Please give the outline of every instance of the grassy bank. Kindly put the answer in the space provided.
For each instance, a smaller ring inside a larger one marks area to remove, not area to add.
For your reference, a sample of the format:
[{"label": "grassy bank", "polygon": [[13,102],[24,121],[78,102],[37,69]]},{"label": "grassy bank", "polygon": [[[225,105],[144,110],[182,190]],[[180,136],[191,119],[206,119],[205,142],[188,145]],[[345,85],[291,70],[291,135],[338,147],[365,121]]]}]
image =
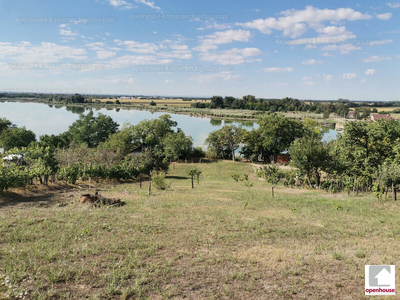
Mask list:
[{"label": "grassy bank", "polygon": [[[141,190],[138,184],[133,183],[96,186],[102,195],[124,199],[128,205],[118,208],[92,208],[76,204],[79,195],[90,191],[86,186],[41,188],[13,192],[0,197],[0,299],[6,299],[21,295],[25,299],[266,299],[364,299],[364,264],[400,264],[399,204],[391,201],[379,202],[369,195],[352,196],[278,187],[272,199],[270,186],[255,177],[251,165],[231,162],[198,164],[176,164],[169,172],[170,188],[164,191],[153,190],[149,196],[147,182]],[[202,168],[204,176],[193,190],[185,171],[194,166]],[[247,174],[251,172],[252,188],[232,179],[231,174]]]}]

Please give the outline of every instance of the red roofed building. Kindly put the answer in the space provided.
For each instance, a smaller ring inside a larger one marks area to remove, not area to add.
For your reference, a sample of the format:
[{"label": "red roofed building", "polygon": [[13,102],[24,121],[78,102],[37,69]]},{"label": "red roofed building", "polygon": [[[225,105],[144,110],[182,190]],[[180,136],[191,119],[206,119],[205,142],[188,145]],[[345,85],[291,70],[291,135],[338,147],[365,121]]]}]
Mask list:
[{"label": "red roofed building", "polygon": [[381,119],[392,120],[391,116],[388,114],[372,114],[371,116],[371,120],[374,121],[379,120],[377,119]]}]

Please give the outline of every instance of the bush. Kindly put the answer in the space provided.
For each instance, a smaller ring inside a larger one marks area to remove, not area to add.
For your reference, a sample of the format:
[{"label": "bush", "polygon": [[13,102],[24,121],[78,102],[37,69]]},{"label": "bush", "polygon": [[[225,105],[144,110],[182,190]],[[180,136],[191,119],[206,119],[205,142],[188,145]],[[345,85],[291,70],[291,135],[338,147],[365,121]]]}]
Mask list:
[{"label": "bush", "polygon": [[153,100],[150,102],[150,106],[157,106],[156,102]]},{"label": "bush", "polygon": [[237,182],[239,181],[240,175],[238,174],[234,174],[230,176]]},{"label": "bush", "polygon": [[199,158],[204,158],[206,155],[205,151],[200,147],[195,147],[192,152],[192,157]]},{"label": "bush", "polygon": [[167,188],[168,188],[168,186],[165,179],[166,175],[165,172],[164,172],[155,171],[151,172],[151,177],[152,183],[156,189],[163,190]]}]

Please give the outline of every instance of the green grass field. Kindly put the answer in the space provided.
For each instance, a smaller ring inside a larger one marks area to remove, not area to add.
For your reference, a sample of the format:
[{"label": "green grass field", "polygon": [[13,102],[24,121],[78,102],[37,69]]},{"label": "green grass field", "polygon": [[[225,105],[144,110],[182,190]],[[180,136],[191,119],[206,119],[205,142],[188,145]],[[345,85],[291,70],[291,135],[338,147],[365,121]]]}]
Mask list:
[{"label": "green grass field", "polygon": [[[364,299],[364,265],[369,264],[400,264],[400,214],[399,203],[389,200],[379,202],[371,195],[352,196],[279,186],[275,190],[275,199],[271,195],[271,186],[255,177],[253,167],[248,164],[225,161],[199,164],[177,164],[170,168],[169,177],[170,188],[163,191],[155,190],[149,195],[147,181],[140,190],[138,183],[97,185],[102,195],[124,199],[128,205],[117,208],[93,208],[76,203],[80,194],[91,192],[86,186],[60,186],[13,191],[0,197],[0,299]],[[185,171],[194,166],[202,168],[203,174],[193,190]],[[249,187],[242,182],[235,182],[230,176],[235,173],[243,175],[250,173],[253,186]]]}]

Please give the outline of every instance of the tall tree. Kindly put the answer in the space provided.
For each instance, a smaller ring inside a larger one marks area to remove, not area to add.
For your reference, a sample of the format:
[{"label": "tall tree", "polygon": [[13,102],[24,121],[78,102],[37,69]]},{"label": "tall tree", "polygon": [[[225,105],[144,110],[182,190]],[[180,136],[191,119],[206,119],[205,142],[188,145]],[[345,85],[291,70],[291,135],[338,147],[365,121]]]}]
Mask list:
[{"label": "tall tree", "polygon": [[215,152],[217,157],[226,158],[228,153],[230,158],[234,161],[236,156],[235,153],[239,147],[243,140],[246,130],[236,126],[232,125],[228,126],[224,126],[220,129],[211,133],[206,140],[206,144],[208,144],[209,149]]},{"label": "tall tree", "polygon": [[12,124],[12,122],[5,118],[0,118],[0,134],[1,134],[3,130],[13,127],[14,127],[16,126]]},{"label": "tall tree", "polygon": [[320,172],[329,169],[330,164],[332,160],[329,154],[329,150],[326,144],[322,142],[319,137],[312,136],[308,137],[305,137],[295,140],[289,149],[289,152],[291,156],[291,165],[299,169],[303,174],[307,174],[309,181],[314,175],[316,183],[319,188],[320,184],[320,179],[321,177]]},{"label": "tall tree", "polygon": [[263,146],[265,153],[265,160],[268,161],[268,159],[282,153],[289,148],[291,144],[295,139],[300,138],[304,135],[304,128],[302,122],[294,119],[287,118],[282,115],[278,114],[269,114],[260,118],[258,121],[260,133],[263,140]]},{"label": "tall tree", "polygon": [[192,151],[193,145],[193,140],[191,136],[186,136],[182,130],[178,128],[178,132],[168,133],[164,140],[164,148],[165,160],[168,161],[171,159],[176,160],[182,157],[188,157]]},{"label": "tall tree", "polygon": [[0,137],[0,147],[7,149],[27,147],[30,143],[35,141],[36,137],[34,133],[30,130],[28,130],[24,127],[12,127],[6,129],[1,132]]},{"label": "tall tree", "polygon": [[211,99],[211,105],[215,108],[223,108],[224,104],[224,101],[222,97],[220,96],[213,96]]},{"label": "tall tree", "polygon": [[77,142],[78,144],[82,143],[86,143],[90,147],[97,147],[100,143],[105,142],[110,135],[116,133],[119,127],[118,123],[114,122],[112,118],[108,116],[101,114],[99,114],[96,118],[92,110],[86,115],[81,115],[79,119],[72,124],[69,128],[69,132],[73,141]]}]

